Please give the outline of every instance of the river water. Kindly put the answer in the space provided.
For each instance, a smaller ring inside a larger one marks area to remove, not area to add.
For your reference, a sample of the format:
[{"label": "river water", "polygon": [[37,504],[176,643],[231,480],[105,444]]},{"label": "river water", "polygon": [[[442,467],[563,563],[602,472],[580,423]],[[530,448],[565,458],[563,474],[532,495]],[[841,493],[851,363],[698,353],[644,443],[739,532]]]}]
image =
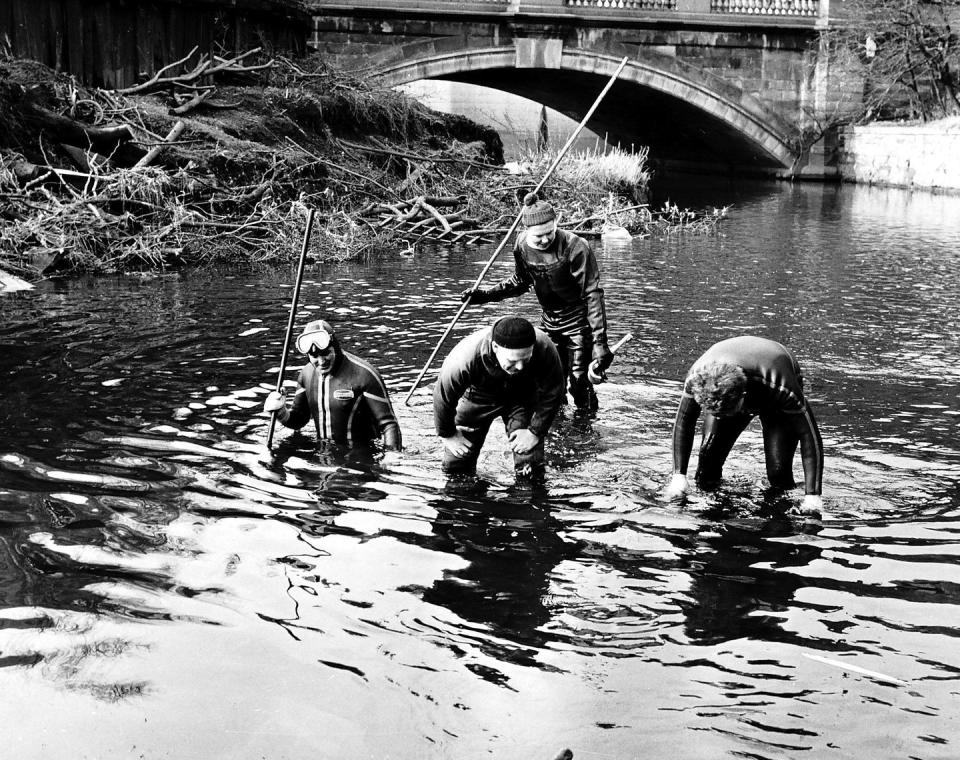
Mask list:
[{"label": "river water", "polygon": [[[636,334],[600,389],[601,411],[594,420],[564,412],[548,442],[548,487],[542,494],[517,490],[503,433],[492,435],[480,463],[482,485],[451,488],[439,472],[440,445],[432,430],[429,383],[404,407],[402,397],[489,251],[428,249],[374,263],[313,267],[306,272],[298,324],[322,314],[334,320],[346,346],[378,364],[392,390],[407,448],[400,463],[315,445],[311,436],[279,431],[273,453],[265,448],[268,420],[258,409],[277,376],[293,271],[179,273],[74,279],[2,298],[0,337],[0,728],[6,756],[21,758],[552,758],[566,746],[579,758],[955,758],[960,756],[960,443],[960,311],[960,198],[871,188],[719,184],[678,191],[675,200],[735,204],[720,234],[642,239],[598,248],[612,335]],[[760,431],[751,426],[728,461],[724,488],[675,504],[658,498],[670,470],[670,432],[684,369],[713,341],[747,332],[789,344],[802,365],[826,446],[825,513],[818,523],[783,516],[802,494],[773,495],[765,489]],[[454,338],[511,310],[534,317],[535,299],[471,308]]]}]

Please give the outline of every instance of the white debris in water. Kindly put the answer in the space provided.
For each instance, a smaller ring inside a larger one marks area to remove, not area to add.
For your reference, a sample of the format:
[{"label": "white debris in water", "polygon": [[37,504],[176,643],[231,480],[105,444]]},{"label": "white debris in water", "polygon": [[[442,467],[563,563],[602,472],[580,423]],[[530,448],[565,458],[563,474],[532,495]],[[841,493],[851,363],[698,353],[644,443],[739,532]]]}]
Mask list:
[{"label": "white debris in water", "polygon": [[123,382],[127,378],[117,378],[103,381],[102,381],[101,385],[107,387],[111,387],[116,386]]},{"label": "white debris in water", "polygon": [[245,331],[238,334],[238,337],[245,337],[261,332],[266,331],[270,328],[259,327],[261,328],[251,328]]},{"label": "white debris in water", "polygon": [[88,503],[88,497],[78,494],[57,492],[59,493],[50,493],[48,497],[62,500],[72,504],[83,505]]}]

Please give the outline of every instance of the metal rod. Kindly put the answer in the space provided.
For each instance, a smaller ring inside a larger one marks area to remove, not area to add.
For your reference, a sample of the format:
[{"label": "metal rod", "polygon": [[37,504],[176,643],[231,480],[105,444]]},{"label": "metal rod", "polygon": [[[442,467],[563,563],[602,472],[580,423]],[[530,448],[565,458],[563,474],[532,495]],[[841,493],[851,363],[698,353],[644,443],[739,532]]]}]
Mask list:
[{"label": "metal rod", "polygon": [[[536,187],[532,192],[537,193],[541,190],[599,105],[613,85],[628,62],[630,57],[624,57],[615,71],[586,114],[572,133]],[[418,376],[413,383],[404,400],[404,405],[409,405],[412,396],[434,360],[442,345],[469,304],[469,301],[464,301],[441,336]],[[521,222],[523,209],[521,208],[507,232],[494,252],[481,271],[474,284],[474,290],[479,287],[487,273],[514,233]]]},{"label": "metal rod", "polygon": [[[288,354],[290,349],[291,340],[305,265],[306,256],[309,245],[315,212],[314,208],[309,208],[307,217],[299,260],[294,289],[284,344],[276,386],[276,392],[281,392],[283,384]],[[277,416],[276,409],[271,416],[267,441],[267,449],[272,448],[272,444]]]}]

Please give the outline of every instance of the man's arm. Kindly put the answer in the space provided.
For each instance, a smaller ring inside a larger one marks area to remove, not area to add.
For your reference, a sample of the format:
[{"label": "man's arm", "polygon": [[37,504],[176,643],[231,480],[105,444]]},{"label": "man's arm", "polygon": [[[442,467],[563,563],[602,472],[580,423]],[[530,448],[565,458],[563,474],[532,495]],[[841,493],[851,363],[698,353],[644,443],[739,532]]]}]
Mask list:
[{"label": "man's arm", "polygon": [[537,387],[538,394],[530,420],[528,429],[541,439],[545,437],[565,397],[565,379],[557,350],[551,341],[547,340],[542,348],[541,365],[536,367]]},{"label": "man's arm", "polygon": [[434,417],[436,433],[442,438],[448,438],[458,433],[455,423],[456,408],[458,402],[470,384],[470,362],[463,357],[459,344],[447,357],[441,367],[440,373],[434,388]]},{"label": "man's arm", "polygon": [[588,323],[593,337],[593,360],[600,360],[607,363],[600,367],[601,371],[609,366],[608,356],[612,360],[608,345],[604,293],[600,285],[599,269],[594,253],[587,242],[579,239],[574,245],[570,254],[571,274],[579,284],[586,306]]},{"label": "man's arm", "polygon": [[286,427],[296,429],[303,427],[309,420],[311,416],[309,402],[307,396],[307,388],[304,369],[301,369],[298,379],[298,384],[291,409],[287,409],[286,404],[276,410],[276,420]]},{"label": "man's arm", "polygon": [[678,408],[673,429],[673,474],[686,475],[695,435],[696,423],[701,413],[701,406],[689,395],[684,393]]},{"label": "man's arm", "polygon": [[514,249],[515,267],[514,273],[511,277],[500,281],[488,288],[465,289],[461,294],[461,300],[476,304],[500,301],[512,297],[518,296],[528,291],[532,284],[532,279],[526,269],[519,248],[520,244],[519,239]]},{"label": "man's arm", "polygon": [[802,414],[791,415],[795,421],[800,440],[801,455],[804,473],[805,495],[821,495],[824,460],[822,439],[814,416],[808,404],[804,402]]},{"label": "man's arm", "polygon": [[387,389],[379,373],[371,364],[367,366],[368,371],[363,392],[363,398],[383,439],[384,447],[389,450],[402,451],[402,438],[400,428],[391,403]]},{"label": "man's arm", "polygon": [[678,408],[673,429],[673,472],[671,480],[665,489],[665,497],[669,499],[680,497],[687,492],[689,485],[687,478],[687,471],[695,434],[696,422],[701,412],[701,406],[685,391]]}]

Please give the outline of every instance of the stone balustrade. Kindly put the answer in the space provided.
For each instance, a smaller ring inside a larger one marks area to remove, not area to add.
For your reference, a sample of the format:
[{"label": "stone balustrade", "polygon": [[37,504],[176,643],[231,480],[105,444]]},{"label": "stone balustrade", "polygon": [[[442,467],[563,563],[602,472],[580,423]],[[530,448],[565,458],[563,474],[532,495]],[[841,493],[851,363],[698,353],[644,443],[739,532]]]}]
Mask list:
[{"label": "stone balustrade", "polygon": [[820,12],[819,0],[710,0],[710,11],[714,13],[775,16],[818,16]]},{"label": "stone balustrade", "polygon": [[510,13],[543,16],[555,11],[567,18],[571,14],[588,18],[594,13],[599,19],[614,16],[642,18],[644,14],[651,13],[653,18],[667,13],[682,23],[684,18],[695,19],[701,24],[704,17],[712,16],[726,24],[738,17],[761,17],[774,23],[781,18],[785,25],[794,25],[805,19],[826,21],[830,0],[353,0],[349,3],[344,0],[308,0],[308,5],[315,10],[350,7],[354,9],[376,8],[399,13],[408,8],[411,13],[423,11],[461,13]]},{"label": "stone balustrade", "polygon": [[649,10],[676,10],[677,0],[564,0],[564,6],[571,7],[605,8],[642,11]]}]

